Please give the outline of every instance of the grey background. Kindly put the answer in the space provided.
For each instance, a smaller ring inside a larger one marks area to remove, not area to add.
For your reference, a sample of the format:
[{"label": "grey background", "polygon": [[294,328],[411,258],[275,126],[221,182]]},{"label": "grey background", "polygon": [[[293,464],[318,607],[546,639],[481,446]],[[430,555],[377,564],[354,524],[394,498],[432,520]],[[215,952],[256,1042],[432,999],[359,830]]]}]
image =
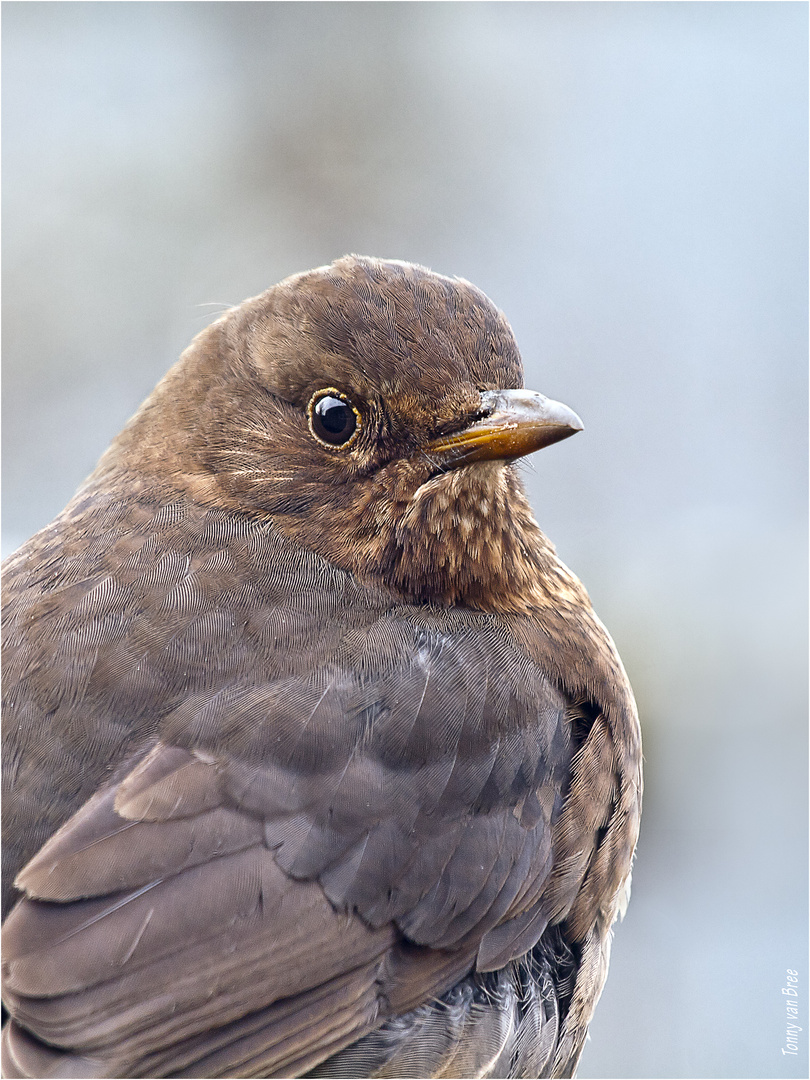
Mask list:
[{"label": "grey background", "polygon": [[[413,260],[474,281],[507,312],[522,348],[528,385],[569,403],[585,420],[585,433],[535,456],[525,475],[540,523],[587,586],[618,643],[636,689],[645,732],[647,795],[630,911],[616,933],[612,969],[583,1060],[580,1077],[798,1077],[807,1075],[806,741],[807,9],[806,3],[8,3],[3,3],[4,550],[9,551],[58,512],[114,434],[189,340],[215,313],[288,275],[351,251]],[[785,1057],[784,972],[798,969],[802,1057]]]}]

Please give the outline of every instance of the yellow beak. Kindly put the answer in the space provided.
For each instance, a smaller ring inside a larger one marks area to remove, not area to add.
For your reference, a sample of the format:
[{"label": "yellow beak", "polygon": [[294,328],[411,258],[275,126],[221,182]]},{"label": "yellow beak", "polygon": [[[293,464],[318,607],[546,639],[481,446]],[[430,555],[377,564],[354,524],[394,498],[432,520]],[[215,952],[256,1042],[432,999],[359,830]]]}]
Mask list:
[{"label": "yellow beak", "polygon": [[482,417],[461,431],[437,439],[428,445],[428,450],[446,457],[449,464],[464,464],[477,461],[518,458],[566,438],[583,429],[583,422],[568,406],[530,390],[517,389],[482,392],[481,399]]}]

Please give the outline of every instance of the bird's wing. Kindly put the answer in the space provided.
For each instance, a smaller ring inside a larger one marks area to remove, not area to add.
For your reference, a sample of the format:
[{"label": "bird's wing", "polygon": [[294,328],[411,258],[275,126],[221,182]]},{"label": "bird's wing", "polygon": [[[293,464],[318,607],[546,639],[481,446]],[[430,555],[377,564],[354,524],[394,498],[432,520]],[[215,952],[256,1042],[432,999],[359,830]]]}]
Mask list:
[{"label": "bird's wing", "polygon": [[[162,723],[161,738],[120,781],[92,797],[22,870],[17,881],[25,896],[4,927],[6,994],[15,1019],[5,1038],[6,1075],[297,1075],[394,1015],[442,992],[472,968],[499,968],[537,942],[550,916],[542,897],[552,864],[552,832],[568,782],[572,748],[565,701],[506,638],[460,633],[425,638],[421,647],[377,674],[335,661],[307,674],[190,697]],[[70,1047],[69,1059],[44,1046]]]}]

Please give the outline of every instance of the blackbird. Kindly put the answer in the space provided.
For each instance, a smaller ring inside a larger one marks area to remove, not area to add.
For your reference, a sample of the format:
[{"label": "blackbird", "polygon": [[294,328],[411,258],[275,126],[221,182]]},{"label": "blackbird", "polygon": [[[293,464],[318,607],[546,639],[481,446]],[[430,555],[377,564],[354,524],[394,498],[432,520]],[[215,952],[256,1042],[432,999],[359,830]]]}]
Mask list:
[{"label": "blackbird", "polygon": [[520,355],[504,315],[476,287],[408,263],[353,256],[293,277],[227,312],[198,336],[113,443],[65,510],[7,561],[4,578],[4,899],[5,1077],[572,1077],[607,970],[612,924],[625,907],[640,815],[641,757],[637,713],[621,662],[586,593],[535,523],[514,460],[575,433],[582,423],[567,407],[523,388]]}]

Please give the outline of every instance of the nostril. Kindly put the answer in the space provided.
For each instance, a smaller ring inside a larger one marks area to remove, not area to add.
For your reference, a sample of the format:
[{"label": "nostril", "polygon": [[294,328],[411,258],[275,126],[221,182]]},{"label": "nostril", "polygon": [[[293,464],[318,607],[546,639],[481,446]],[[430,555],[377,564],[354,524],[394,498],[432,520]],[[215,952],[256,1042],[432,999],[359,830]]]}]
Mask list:
[{"label": "nostril", "polygon": [[500,393],[497,391],[487,390],[480,393],[480,408],[475,414],[472,419],[473,422],[484,419],[492,415],[496,410],[500,401]]},{"label": "nostril", "polygon": [[494,412],[494,408],[490,406],[481,408],[476,412],[470,416],[469,421],[472,424],[487,418]]}]

